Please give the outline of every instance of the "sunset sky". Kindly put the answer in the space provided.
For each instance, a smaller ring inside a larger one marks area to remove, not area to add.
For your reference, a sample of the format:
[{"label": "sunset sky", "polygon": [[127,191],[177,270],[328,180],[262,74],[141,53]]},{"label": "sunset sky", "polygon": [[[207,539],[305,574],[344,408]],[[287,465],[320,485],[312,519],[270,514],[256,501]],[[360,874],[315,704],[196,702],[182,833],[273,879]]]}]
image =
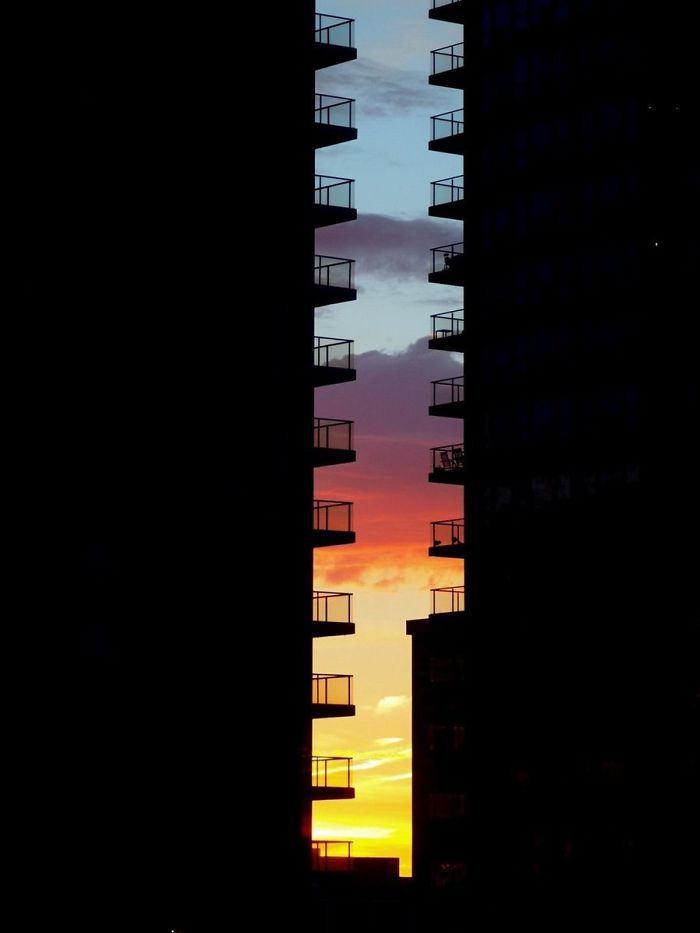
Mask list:
[{"label": "sunset sky", "polygon": [[337,7],[318,6],[318,11],[356,18],[357,61],[317,73],[317,91],[357,98],[358,141],[317,152],[317,173],[356,178],[357,222],[317,232],[318,253],[357,259],[357,302],[317,310],[316,334],[355,339],[357,383],[316,390],[316,416],[355,420],[356,464],[316,470],[316,497],[355,501],[356,545],[322,549],[315,552],[315,588],[354,592],[355,637],[316,639],[314,669],[319,672],[355,674],[356,718],[320,720],[314,726],[314,754],[353,756],[356,800],[314,803],[314,837],[354,839],[354,855],[401,856],[401,873],[410,874],[411,725],[410,716],[410,641],[405,634],[405,620],[427,615],[431,587],[460,584],[461,563],[427,558],[431,521],[462,516],[460,489],[427,484],[430,447],[457,441],[457,423],[428,417],[430,381],[456,374],[460,367],[448,354],[427,350],[430,315],[462,307],[460,290],[427,283],[429,248],[460,240],[459,225],[426,217],[431,181],[460,173],[458,158],[427,151],[431,115],[460,107],[457,92],[428,86],[429,50],[460,40],[457,27],[428,20],[429,0],[345,0]]}]

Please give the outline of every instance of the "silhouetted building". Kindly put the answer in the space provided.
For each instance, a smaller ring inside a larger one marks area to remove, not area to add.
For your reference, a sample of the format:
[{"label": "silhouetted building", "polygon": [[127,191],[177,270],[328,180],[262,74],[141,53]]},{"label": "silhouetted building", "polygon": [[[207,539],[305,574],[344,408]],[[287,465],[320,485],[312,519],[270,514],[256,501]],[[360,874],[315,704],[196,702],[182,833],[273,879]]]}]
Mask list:
[{"label": "silhouetted building", "polygon": [[[21,788],[13,803],[21,820],[13,862],[31,867],[23,920],[40,911],[76,930],[220,928],[231,911],[259,901],[261,866],[279,865],[290,908],[309,892],[311,798],[326,793],[324,763],[311,757],[311,716],[350,709],[349,679],[312,674],[312,635],[351,631],[349,616],[316,615],[323,600],[313,593],[313,547],[352,539],[349,504],[314,502],[313,466],[350,458],[351,425],[314,418],[314,386],[353,377],[350,342],[314,337],[314,307],[354,297],[351,261],[315,257],[314,227],[352,217],[351,181],[335,187],[315,175],[314,148],[354,137],[352,103],[315,99],[315,68],[354,57],[350,21],[316,16],[312,0],[294,0],[263,19],[261,10],[161,12],[46,12],[23,27],[13,24],[12,183],[20,201],[12,238],[18,246],[21,305],[11,312],[24,438],[20,530],[13,549],[23,565],[16,620],[18,704],[14,714]],[[253,55],[242,53],[241,36],[258,45]]]},{"label": "silhouetted building", "polygon": [[690,18],[680,3],[652,10],[625,0],[533,0],[524,3],[433,0],[430,17],[464,26],[463,42],[433,51],[431,84],[455,88],[457,109],[433,117],[430,148],[464,158],[463,174],[434,183],[431,214],[464,223],[463,241],[435,249],[431,281],[464,288],[464,311],[435,316],[431,348],[465,354],[464,377],[435,383],[431,414],[454,418],[465,436],[433,452],[431,481],[465,486],[458,518],[433,524],[430,554],[466,563],[466,576],[452,589],[434,591],[431,615],[407,624],[413,640],[414,875],[425,887],[470,895],[495,910],[562,899],[571,911],[606,898],[633,907],[690,905],[698,868],[698,617],[693,589],[694,532],[698,519],[697,455],[690,425],[697,422],[697,326],[686,297],[692,293],[691,260],[697,256],[697,176]]}]

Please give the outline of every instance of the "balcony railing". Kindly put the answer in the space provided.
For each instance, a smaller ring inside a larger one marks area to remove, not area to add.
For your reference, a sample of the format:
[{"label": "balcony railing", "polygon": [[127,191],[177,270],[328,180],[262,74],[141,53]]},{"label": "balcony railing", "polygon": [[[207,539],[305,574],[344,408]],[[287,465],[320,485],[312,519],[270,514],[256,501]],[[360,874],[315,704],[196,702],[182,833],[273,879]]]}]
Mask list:
[{"label": "balcony railing", "polygon": [[432,459],[432,472],[452,472],[464,470],[464,445],[447,445],[431,449]]},{"label": "balcony railing", "polygon": [[436,273],[453,272],[457,273],[463,269],[464,265],[464,243],[460,242],[438,247],[432,249],[432,274]]},{"label": "balcony railing", "polygon": [[315,122],[319,124],[343,127],[350,129],[354,128],[354,120],[355,100],[353,99],[321,94],[315,94]]},{"label": "balcony railing", "polygon": [[441,8],[439,7],[448,6],[459,1],[457,0],[432,0],[432,9]]},{"label": "balcony railing", "polygon": [[464,42],[431,51],[431,74],[434,75],[450,71],[464,66]]},{"label": "balcony railing", "polygon": [[434,207],[451,203],[464,199],[464,176],[462,175],[436,181],[431,183],[432,195],[432,206]]},{"label": "balcony railing", "polygon": [[313,674],[312,683],[312,705],[330,705],[353,706],[353,675],[335,674]]},{"label": "balcony railing", "polygon": [[432,547],[438,547],[443,546],[447,547],[451,546],[464,545],[465,541],[465,526],[464,519],[454,519],[435,522],[432,523]]},{"label": "balcony railing", "polygon": [[347,289],[353,289],[355,260],[335,257],[316,255],[314,259],[314,281],[316,285],[327,287],[337,287]]},{"label": "balcony railing", "polygon": [[331,176],[315,175],[315,204],[326,207],[354,208],[354,179],[340,178]]},{"label": "balcony railing", "polygon": [[331,787],[340,788],[351,788],[351,770],[352,758],[333,756],[328,757],[315,755],[312,759],[312,766],[311,783],[313,787],[327,788]]},{"label": "balcony railing", "polygon": [[352,593],[325,591],[313,591],[313,622],[321,624],[328,623],[337,623],[350,624],[352,620]]},{"label": "balcony railing", "polygon": [[311,862],[313,871],[350,871],[352,867],[352,841],[344,840],[313,840],[311,844]]},{"label": "balcony railing", "polygon": [[464,612],[465,602],[465,586],[460,586],[435,588],[431,590],[432,602],[432,614]]},{"label": "balcony railing", "polygon": [[319,336],[314,336],[314,365],[318,367],[333,367],[350,370],[354,368],[354,341],[350,340],[330,338]]},{"label": "balcony railing", "polygon": [[314,500],[313,513],[313,530],[321,531],[353,532],[353,503],[340,501],[326,500]]},{"label": "balcony railing", "polygon": [[354,48],[354,20],[326,14],[316,13],[315,32],[315,41],[324,44],[329,44]]},{"label": "balcony railing", "polygon": [[459,403],[464,400],[464,376],[458,376],[447,379],[432,381],[433,392],[432,397],[433,398],[432,405],[434,406]]},{"label": "balcony railing", "polygon": [[433,328],[433,339],[441,339],[460,336],[464,330],[464,308],[459,310],[440,313],[432,316]]},{"label": "balcony railing", "polygon": [[454,111],[442,113],[431,117],[431,138],[433,141],[450,137],[464,132],[464,110],[460,109]]},{"label": "balcony railing", "polygon": [[314,448],[351,451],[353,448],[353,421],[314,418]]}]

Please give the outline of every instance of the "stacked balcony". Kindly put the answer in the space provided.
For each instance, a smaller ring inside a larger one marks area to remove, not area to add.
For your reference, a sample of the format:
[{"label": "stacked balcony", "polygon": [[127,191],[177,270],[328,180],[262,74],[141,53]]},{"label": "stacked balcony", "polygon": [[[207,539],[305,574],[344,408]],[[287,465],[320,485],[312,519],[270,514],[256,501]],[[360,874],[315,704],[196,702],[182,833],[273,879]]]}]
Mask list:
[{"label": "stacked balcony", "polygon": [[353,799],[355,795],[355,790],[351,782],[351,758],[335,756],[313,756],[311,770],[311,795],[313,800],[324,800]]},{"label": "stacked balcony", "polygon": [[312,716],[316,719],[355,716],[355,706],[353,700],[353,675],[341,674],[328,674],[314,673],[312,679]]},{"label": "stacked balcony", "polygon": [[357,218],[357,212],[354,206],[354,179],[331,176],[315,175],[314,222],[316,228],[352,221]]},{"label": "stacked balcony", "polygon": [[464,444],[453,444],[445,445],[431,449],[432,461],[432,466],[429,476],[429,482],[443,484],[464,486]]},{"label": "stacked balcony", "polygon": [[464,183],[464,175],[439,180],[432,183],[432,203],[428,214],[433,217],[460,220],[464,220],[465,212]]},{"label": "stacked balcony", "polygon": [[355,534],[353,528],[353,502],[315,499],[313,505],[313,547],[322,547],[349,544],[355,543]]},{"label": "stacked balcony", "polygon": [[457,24],[464,23],[466,14],[466,0],[432,0],[432,4],[428,14],[431,19]]},{"label": "stacked balcony", "polygon": [[[316,229],[353,221],[358,217],[355,207],[355,183],[353,179],[317,173],[315,177],[312,216]],[[357,297],[354,279],[355,261],[349,258],[319,254],[315,255],[312,285],[312,300],[315,308],[352,301]],[[351,420],[318,416],[314,412],[313,429],[313,468],[330,468],[355,462],[354,424]],[[316,92],[314,134],[316,150],[357,139],[354,99]],[[314,41],[314,61],[316,70],[353,61],[357,56],[354,40],[354,19],[317,13]],[[313,353],[313,386],[317,389],[355,381],[354,346],[351,340],[315,335]],[[313,498],[312,547],[319,548],[351,544],[355,541],[352,502]],[[355,628],[352,616],[352,594],[315,589],[311,606],[310,631],[312,639],[354,634]],[[354,716],[353,675],[313,673],[312,679],[311,715],[313,719]],[[311,760],[309,795],[312,801],[352,799],[356,795],[351,780],[351,759],[337,756],[314,756]],[[314,840],[311,851],[312,867],[315,872],[348,871],[351,867],[351,842]]]},{"label": "stacked balcony", "polygon": [[354,274],[355,260],[330,256],[316,255],[314,263],[313,298],[315,307],[356,300],[357,294],[354,284]]},{"label": "stacked balcony", "polygon": [[460,615],[464,612],[465,606],[465,586],[456,586],[435,588],[431,590],[431,615],[433,618],[438,617],[446,618]]},{"label": "stacked balcony", "polygon": [[352,841],[346,840],[312,840],[312,871],[317,873],[334,872],[350,872],[352,868]]},{"label": "stacked balcony", "polygon": [[[463,374],[432,381],[429,415],[459,421],[460,436],[453,441],[430,449],[429,483],[457,487],[460,493],[460,511],[464,509],[464,491],[466,473],[464,431],[465,407],[464,378]],[[456,221],[462,231],[466,215],[465,180],[463,173],[432,181],[429,217]],[[430,283],[456,287],[463,291],[466,278],[466,259],[463,241],[459,241],[432,248],[428,278]],[[462,167],[465,148],[465,115],[463,106],[431,117],[430,150],[461,157]],[[465,84],[465,47],[463,40],[431,51],[430,85],[463,91]],[[465,353],[465,311],[461,309],[433,314],[429,348],[454,353]],[[464,560],[466,555],[465,524],[463,517],[432,522],[429,556]],[[433,590],[431,619],[459,619],[464,611],[464,583]],[[432,0],[428,15],[431,19],[463,26],[467,9],[465,0]]]},{"label": "stacked balcony", "polygon": [[464,42],[455,44],[431,51],[431,73],[429,81],[430,85],[456,89],[460,89],[464,87],[465,73]]},{"label": "stacked balcony", "polygon": [[314,466],[318,467],[335,465],[355,462],[356,454],[353,448],[353,428],[354,424],[352,421],[323,418],[314,418]]},{"label": "stacked balcony", "polygon": [[432,316],[432,336],[429,342],[429,348],[451,352],[464,352],[464,309],[439,313]]},{"label": "stacked balcony", "polygon": [[355,633],[355,626],[352,620],[352,593],[328,591],[314,591],[313,596],[312,629],[314,637],[321,637],[341,635],[350,635]]},{"label": "stacked balcony", "polygon": [[354,20],[332,15],[316,13],[314,52],[314,63],[317,70],[351,61],[357,59],[357,52],[354,42]]},{"label": "stacked balcony", "polygon": [[431,539],[432,543],[429,549],[429,555],[435,557],[444,557],[464,559],[466,555],[465,546],[465,524],[463,518],[451,519],[431,522]]},{"label": "stacked balcony", "polygon": [[464,110],[460,109],[439,114],[431,117],[431,138],[428,148],[432,151],[458,155],[463,153],[465,144],[464,121]]},{"label": "stacked balcony", "polygon": [[315,336],[314,341],[313,374],[314,387],[320,387],[354,381],[356,377],[356,371],[354,367],[354,344],[352,340]]},{"label": "stacked balcony", "polygon": [[460,242],[433,248],[431,252],[432,256],[432,266],[428,281],[435,284],[442,284],[463,287],[465,283],[465,266],[464,243]]},{"label": "stacked balcony", "polygon": [[351,141],[357,139],[357,130],[355,126],[355,99],[316,93],[315,98],[314,140],[316,149]]},{"label": "stacked balcony", "polygon": [[432,381],[432,403],[429,408],[429,415],[436,416],[463,419],[465,414],[464,393],[464,376],[458,376]]}]

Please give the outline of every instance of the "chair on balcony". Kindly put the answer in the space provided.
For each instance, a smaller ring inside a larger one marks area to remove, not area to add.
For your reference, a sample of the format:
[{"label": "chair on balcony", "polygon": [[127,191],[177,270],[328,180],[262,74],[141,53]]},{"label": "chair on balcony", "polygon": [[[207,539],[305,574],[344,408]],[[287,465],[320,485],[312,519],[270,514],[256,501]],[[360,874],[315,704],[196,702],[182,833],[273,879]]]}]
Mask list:
[{"label": "chair on balcony", "polygon": [[462,448],[455,448],[453,452],[453,463],[455,469],[463,469],[464,465],[464,452]]},{"label": "chair on balcony", "polygon": [[464,256],[462,253],[444,254],[444,268],[448,271],[461,271],[464,263]]},{"label": "chair on balcony", "polygon": [[443,470],[452,470],[455,464],[449,452],[450,451],[441,451],[440,455],[442,467]]}]

